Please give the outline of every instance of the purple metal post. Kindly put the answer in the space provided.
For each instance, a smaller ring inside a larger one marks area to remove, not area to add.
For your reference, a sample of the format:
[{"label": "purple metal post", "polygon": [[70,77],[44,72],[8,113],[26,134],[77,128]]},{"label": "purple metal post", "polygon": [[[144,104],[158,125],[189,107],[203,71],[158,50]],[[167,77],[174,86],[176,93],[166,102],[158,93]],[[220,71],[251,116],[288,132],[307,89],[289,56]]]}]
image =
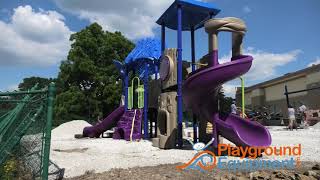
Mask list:
[{"label": "purple metal post", "polygon": [[215,66],[219,64],[218,59],[218,50],[214,50],[210,53],[211,57],[211,62],[209,62],[210,67],[211,66]]},{"label": "purple metal post", "polygon": [[149,65],[147,62],[145,65],[144,83],[144,111],[143,115],[144,119],[144,139],[148,139],[149,138],[148,131],[149,127],[148,129],[148,119],[147,115],[148,111],[148,79],[149,75],[148,68],[149,70]]},{"label": "purple metal post", "polygon": [[128,87],[129,79],[128,75],[129,73],[126,69],[125,71],[124,84],[125,88],[124,86],[125,94],[124,92],[125,96],[125,111],[127,111],[128,107]]},{"label": "purple metal post", "polygon": [[182,108],[183,103],[182,100],[182,9],[181,5],[178,5],[177,12],[178,25],[177,30],[177,44],[178,48],[177,49],[178,53],[177,77],[177,84],[178,88],[177,93],[178,119],[178,147],[181,148],[182,148],[183,143],[182,138],[182,119],[183,115]]},{"label": "purple metal post", "polygon": [[[194,27],[192,27],[191,30],[191,48],[192,64],[192,72],[196,70],[195,61],[195,39],[194,32],[195,34]],[[193,114],[193,129],[194,143],[198,142],[197,141],[197,121],[196,116],[197,115]]]},{"label": "purple metal post", "polygon": [[165,26],[163,23],[161,26],[161,52],[163,53],[165,49]]}]

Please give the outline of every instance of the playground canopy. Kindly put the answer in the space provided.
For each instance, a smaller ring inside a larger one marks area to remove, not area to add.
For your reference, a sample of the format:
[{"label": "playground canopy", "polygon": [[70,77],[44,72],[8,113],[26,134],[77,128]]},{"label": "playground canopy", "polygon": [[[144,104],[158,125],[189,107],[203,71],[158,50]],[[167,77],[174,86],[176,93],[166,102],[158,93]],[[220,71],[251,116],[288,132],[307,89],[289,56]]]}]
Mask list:
[{"label": "playground canopy", "polygon": [[183,7],[182,20],[182,30],[185,31],[195,30],[200,28],[203,27],[205,21],[216,15],[220,12],[220,9],[216,8],[216,6],[211,3],[207,3],[193,0],[176,0],[162,15],[157,21],[157,24],[162,25],[164,25],[169,28],[173,30],[177,30],[177,23],[178,25],[177,18],[177,6],[179,5]]},{"label": "playground canopy", "polygon": [[148,39],[139,40],[136,44],[136,47],[132,50],[126,58],[125,61],[125,65],[128,71],[133,70],[137,73],[138,73],[140,77],[144,76],[146,69],[146,65],[148,68],[148,74],[153,74],[158,72],[155,71],[157,71],[155,67],[158,66],[160,60],[159,60],[161,56],[161,41],[157,39],[146,38]]}]

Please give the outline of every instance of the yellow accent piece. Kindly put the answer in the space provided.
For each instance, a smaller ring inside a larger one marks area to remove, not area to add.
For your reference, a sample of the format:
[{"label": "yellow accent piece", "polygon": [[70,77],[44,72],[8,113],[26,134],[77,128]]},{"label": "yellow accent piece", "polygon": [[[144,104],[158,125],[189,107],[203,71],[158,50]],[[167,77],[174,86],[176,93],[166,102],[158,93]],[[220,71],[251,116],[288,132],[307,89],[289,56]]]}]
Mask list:
[{"label": "yellow accent piece", "polygon": [[245,87],[244,77],[242,76],[240,77],[241,83],[241,93],[242,99],[241,97],[242,101],[242,118],[245,118],[246,114],[245,113],[245,91],[244,93],[245,89],[244,85]]},{"label": "yellow accent piece", "polygon": [[128,88],[128,109],[132,109],[133,107],[133,86],[129,87]]},{"label": "yellow accent piece", "polygon": [[137,87],[136,91],[138,94],[138,108],[140,108],[140,109],[144,107],[144,85],[138,85],[138,89]]},{"label": "yellow accent piece", "polygon": [[208,63],[192,63],[195,65],[199,68],[208,66]]},{"label": "yellow accent piece", "polygon": [[132,137],[134,128],[134,124],[136,113],[136,108],[134,111],[134,116],[132,120],[132,125],[130,135],[130,141],[132,141]]},{"label": "yellow accent piece", "polygon": [[[143,83],[142,85],[140,85],[140,81],[139,77],[134,77],[131,82],[131,87],[133,88],[133,82],[134,84],[135,79],[137,79],[138,85],[137,84],[137,89],[135,89],[135,92],[139,93],[138,94],[138,108],[140,108],[140,109],[144,107],[144,87]],[[133,105],[133,98],[134,92],[133,94],[133,89],[132,90],[132,107]]]}]

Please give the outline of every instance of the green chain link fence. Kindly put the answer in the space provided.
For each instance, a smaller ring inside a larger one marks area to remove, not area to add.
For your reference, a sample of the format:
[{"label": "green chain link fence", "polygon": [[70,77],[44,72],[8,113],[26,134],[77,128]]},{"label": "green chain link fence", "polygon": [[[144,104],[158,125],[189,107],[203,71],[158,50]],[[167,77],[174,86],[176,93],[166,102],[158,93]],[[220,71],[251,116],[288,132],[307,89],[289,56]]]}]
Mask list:
[{"label": "green chain link fence", "polygon": [[54,94],[55,88],[52,82],[47,89],[37,90],[37,85],[28,91],[20,91],[0,93],[0,179],[8,180],[15,179],[41,179],[45,180],[50,179],[62,179],[64,170],[60,168],[49,160],[52,123]]}]

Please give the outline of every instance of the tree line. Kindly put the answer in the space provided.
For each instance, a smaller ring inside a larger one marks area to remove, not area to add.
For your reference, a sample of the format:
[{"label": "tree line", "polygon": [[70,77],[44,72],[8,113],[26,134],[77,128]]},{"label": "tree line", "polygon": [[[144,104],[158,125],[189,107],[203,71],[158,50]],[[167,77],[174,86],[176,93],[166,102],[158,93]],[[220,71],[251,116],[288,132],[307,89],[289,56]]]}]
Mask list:
[{"label": "tree line", "polygon": [[[97,23],[93,23],[82,30],[71,35],[70,40],[72,43],[66,60],[62,61],[59,68],[59,72],[57,78],[28,77],[24,79],[18,86],[19,90],[27,90],[31,88],[37,83],[39,88],[44,88],[51,82],[55,82],[56,86],[56,96],[54,108],[54,127],[66,122],[77,119],[84,119],[91,123],[96,122],[98,118],[102,118],[113,111],[120,104],[121,89],[120,74],[113,64],[113,60],[123,61],[134,47],[134,43],[129,40],[119,32],[113,32],[103,31],[102,27]],[[219,98],[223,103],[222,111],[228,111],[232,100],[225,98],[223,92],[219,94]]]}]

